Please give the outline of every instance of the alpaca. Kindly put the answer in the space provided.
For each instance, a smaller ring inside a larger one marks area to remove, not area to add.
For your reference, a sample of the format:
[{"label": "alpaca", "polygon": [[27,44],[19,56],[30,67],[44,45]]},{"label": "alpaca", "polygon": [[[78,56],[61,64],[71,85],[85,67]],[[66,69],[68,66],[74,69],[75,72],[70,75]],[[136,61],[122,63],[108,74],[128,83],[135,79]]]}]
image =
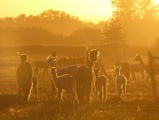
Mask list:
[{"label": "alpaca", "polygon": [[20,56],[21,62],[17,69],[17,77],[19,88],[19,94],[21,94],[20,90],[21,91],[22,91],[23,102],[24,101],[28,102],[27,101],[29,100],[31,87],[32,83],[32,75],[33,73],[31,65],[26,61],[28,57],[28,55],[29,53],[24,54],[20,54],[19,52],[16,53]]},{"label": "alpaca", "polygon": [[105,103],[106,102],[107,94],[107,80],[105,76],[103,75],[99,75],[99,73],[101,69],[97,68],[94,68],[94,72],[96,77],[95,88],[96,86],[96,91],[95,92],[98,99],[100,103]]},{"label": "alpaca", "polygon": [[83,103],[85,101],[89,103],[90,103],[91,98],[90,100],[92,81],[93,80],[92,73],[92,68],[94,61],[97,61],[99,53],[98,49],[95,49],[91,50],[87,48],[87,65],[89,66],[81,66],[77,69],[75,78],[76,80],[76,88],[77,98],[79,102],[79,103]]},{"label": "alpaca", "polygon": [[116,86],[119,99],[123,98],[122,97],[122,93],[123,91],[124,99],[126,99],[126,89],[127,79],[124,75],[120,74],[120,72],[121,68],[119,67],[115,67],[116,75],[115,80],[115,84]]},{"label": "alpaca", "polygon": [[[68,66],[66,67],[57,69],[57,75],[60,76],[66,74],[68,74],[74,77],[75,78],[76,71],[78,67],[76,66]],[[55,51],[53,55],[49,55],[47,58],[47,61],[46,62],[48,66],[52,67],[56,67],[56,60],[57,56],[55,55]],[[52,82],[52,90],[55,91],[55,86]]]},{"label": "alpaca", "polygon": [[74,93],[75,85],[75,80],[71,75],[67,74],[66,74],[59,76],[57,74],[57,68],[55,67],[51,67],[51,72],[54,84],[55,84],[56,88],[58,91],[58,103],[62,103],[63,102],[62,98],[61,94],[62,96],[62,91],[64,90],[68,92],[68,95],[66,101],[68,102],[70,95],[72,95],[72,100],[76,99],[75,98],[75,91]]},{"label": "alpaca", "polygon": [[131,70],[130,65],[128,62],[124,62],[118,61],[116,62],[115,63],[115,67],[120,66],[121,66],[121,68],[120,73],[124,75],[127,79],[127,82],[129,82]]},{"label": "alpaca", "polygon": [[140,64],[132,64],[131,67],[131,72],[133,80],[137,80],[136,79],[135,73],[137,72],[140,72],[142,76],[142,79],[144,79],[144,69],[142,65]]},{"label": "alpaca", "polygon": [[[145,81],[145,82],[150,89],[151,85],[151,84],[149,80],[151,78],[150,75],[149,71],[150,73],[149,66],[147,65],[145,65],[143,61],[139,55],[138,54],[136,55],[134,60],[140,62],[140,63],[148,74],[148,76]],[[155,64],[154,67],[154,73],[155,75],[159,75],[159,64]]]},{"label": "alpaca", "polygon": [[47,74],[48,76],[48,70],[49,68],[46,62],[47,61],[37,60],[39,61],[34,61],[33,64],[35,68],[34,70],[34,74],[37,76],[41,76],[39,74],[39,68],[43,68],[44,70],[44,75]]}]

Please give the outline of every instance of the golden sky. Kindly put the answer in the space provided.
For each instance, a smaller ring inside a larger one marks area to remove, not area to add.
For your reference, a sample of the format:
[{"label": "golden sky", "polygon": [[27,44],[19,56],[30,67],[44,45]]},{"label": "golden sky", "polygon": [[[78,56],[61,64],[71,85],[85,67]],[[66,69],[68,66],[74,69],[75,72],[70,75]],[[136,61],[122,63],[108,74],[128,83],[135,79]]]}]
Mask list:
[{"label": "golden sky", "polygon": [[97,23],[100,21],[108,19],[110,16],[111,18],[112,10],[110,3],[110,0],[1,0],[0,3],[0,17],[12,16],[13,17],[20,15],[18,14],[26,13],[24,14],[29,15],[31,14],[36,15],[40,13],[45,10],[51,9],[63,11],[70,14],[71,15],[78,16],[81,20],[95,22],[93,23]]}]

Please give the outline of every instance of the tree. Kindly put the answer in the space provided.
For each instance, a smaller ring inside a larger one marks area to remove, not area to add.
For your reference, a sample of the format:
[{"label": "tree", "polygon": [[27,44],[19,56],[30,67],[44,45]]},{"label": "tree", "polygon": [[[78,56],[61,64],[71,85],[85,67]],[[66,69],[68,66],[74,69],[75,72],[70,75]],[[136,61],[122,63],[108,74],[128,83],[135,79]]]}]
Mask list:
[{"label": "tree", "polygon": [[122,26],[121,18],[118,12],[116,13],[115,13],[111,19],[110,23],[104,27],[104,33],[105,37],[104,41],[110,48],[114,53],[114,57],[117,58],[118,58],[119,52],[120,51],[124,49],[122,48],[125,48],[127,42],[126,37],[126,36],[123,25]]}]

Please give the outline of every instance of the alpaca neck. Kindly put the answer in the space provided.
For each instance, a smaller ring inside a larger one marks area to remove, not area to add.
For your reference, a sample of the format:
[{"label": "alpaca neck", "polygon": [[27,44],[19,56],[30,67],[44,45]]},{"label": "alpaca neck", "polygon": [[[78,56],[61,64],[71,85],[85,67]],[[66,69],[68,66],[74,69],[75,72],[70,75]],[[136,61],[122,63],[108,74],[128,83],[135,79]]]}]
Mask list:
[{"label": "alpaca neck", "polygon": [[144,63],[141,58],[139,61],[140,63],[147,73],[148,73],[148,68]]},{"label": "alpaca neck", "polygon": [[58,77],[55,69],[52,73],[52,76],[55,83],[56,83],[56,81]]},{"label": "alpaca neck", "polygon": [[91,61],[90,60],[89,69],[91,69],[92,71],[93,63],[95,62]]},{"label": "alpaca neck", "polygon": [[95,77],[97,81],[99,77],[99,73],[95,73]]},{"label": "alpaca neck", "polygon": [[120,75],[120,73],[118,71],[116,74],[116,77],[119,77]]}]

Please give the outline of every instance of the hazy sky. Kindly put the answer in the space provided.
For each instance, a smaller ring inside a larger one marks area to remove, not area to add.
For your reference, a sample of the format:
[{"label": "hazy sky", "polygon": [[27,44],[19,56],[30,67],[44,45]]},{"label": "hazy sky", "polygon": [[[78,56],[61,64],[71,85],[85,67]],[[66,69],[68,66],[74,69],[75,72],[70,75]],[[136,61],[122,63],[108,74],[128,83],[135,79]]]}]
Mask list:
[{"label": "hazy sky", "polygon": [[111,17],[112,9],[109,0],[0,0],[0,17],[12,16],[13,17],[17,16],[22,13],[26,13],[24,14],[29,15],[31,14],[36,15],[40,13],[45,10],[51,9],[63,11],[72,15],[79,16],[79,17],[81,20],[90,21],[97,23],[99,21],[107,19],[110,17]]}]

